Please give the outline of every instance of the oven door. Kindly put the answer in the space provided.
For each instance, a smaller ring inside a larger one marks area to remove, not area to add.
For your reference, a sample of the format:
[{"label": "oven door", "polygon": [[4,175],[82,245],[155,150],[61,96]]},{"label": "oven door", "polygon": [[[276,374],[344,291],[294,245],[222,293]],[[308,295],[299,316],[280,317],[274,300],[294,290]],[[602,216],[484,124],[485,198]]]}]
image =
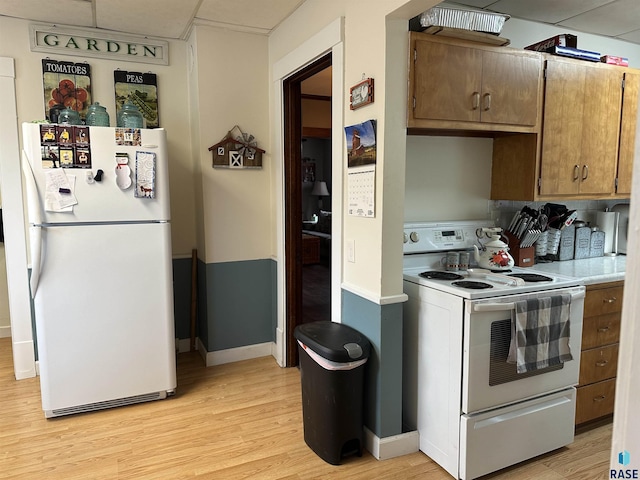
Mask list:
[{"label": "oven door", "polygon": [[[581,286],[534,293],[465,301],[462,400],[462,413],[478,412],[563,389],[578,384],[585,288]],[[506,362],[511,338],[511,319],[515,306],[514,302],[537,297],[570,293],[572,297],[570,313],[570,346],[573,359],[560,365],[522,374],[517,373],[515,364]]]}]

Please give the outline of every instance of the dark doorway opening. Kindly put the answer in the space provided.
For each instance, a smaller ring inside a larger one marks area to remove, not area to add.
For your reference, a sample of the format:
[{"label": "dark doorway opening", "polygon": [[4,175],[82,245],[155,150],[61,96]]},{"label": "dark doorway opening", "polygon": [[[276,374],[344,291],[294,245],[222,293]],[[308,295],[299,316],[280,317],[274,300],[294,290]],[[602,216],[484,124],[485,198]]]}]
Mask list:
[{"label": "dark doorway opening", "polygon": [[[314,279],[309,274],[303,277],[304,267],[322,265],[317,257],[310,258],[310,248],[322,248],[330,252],[330,238],[328,245],[317,235],[306,233],[303,242],[303,230],[310,230],[314,217],[306,218],[312,209],[308,202],[303,213],[303,187],[305,183],[316,183],[316,178],[304,177],[303,160],[303,97],[303,82],[331,67],[331,54],[328,54],[283,81],[284,136],[284,145],[285,233],[285,266],[286,277],[285,281],[286,295],[285,315],[286,321],[286,366],[296,366],[298,362],[297,346],[293,333],[296,326],[303,323],[305,303],[309,305],[310,296],[305,302],[304,292],[305,277],[309,283]],[[313,195],[317,200],[324,208],[327,200],[324,195]],[[329,306],[328,310],[330,319],[330,281],[327,290]],[[318,292],[311,292],[315,297],[314,304],[320,299]],[[330,257],[327,264],[330,279]]]}]

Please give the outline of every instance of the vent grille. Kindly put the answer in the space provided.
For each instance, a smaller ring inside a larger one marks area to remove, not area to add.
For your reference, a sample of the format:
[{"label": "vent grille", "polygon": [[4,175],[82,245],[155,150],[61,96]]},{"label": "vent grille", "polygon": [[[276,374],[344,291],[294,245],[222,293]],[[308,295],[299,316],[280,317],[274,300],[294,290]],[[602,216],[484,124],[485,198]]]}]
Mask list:
[{"label": "vent grille", "polygon": [[100,402],[57,409],[46,412],[46,417],[54,417],[89,412],[134,404],[163,399],[167,397],[167,392],[163,391],[159,392],[156,392]]}]

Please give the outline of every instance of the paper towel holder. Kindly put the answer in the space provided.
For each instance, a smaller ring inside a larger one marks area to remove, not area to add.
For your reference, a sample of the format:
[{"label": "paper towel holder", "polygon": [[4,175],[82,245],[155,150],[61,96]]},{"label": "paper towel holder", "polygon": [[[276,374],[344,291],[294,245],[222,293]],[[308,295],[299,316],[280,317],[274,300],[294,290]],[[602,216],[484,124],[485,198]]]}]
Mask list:
[{"label": "paper towel holder", "polygon": [[606,213],[614,213],[614,218],[612,246],[612,252],[604,252],[604,256],[610,257],[614,257],[618,255],[618,236],[620,213],[618,212],[612,212],[608,207],[604,209]]}]

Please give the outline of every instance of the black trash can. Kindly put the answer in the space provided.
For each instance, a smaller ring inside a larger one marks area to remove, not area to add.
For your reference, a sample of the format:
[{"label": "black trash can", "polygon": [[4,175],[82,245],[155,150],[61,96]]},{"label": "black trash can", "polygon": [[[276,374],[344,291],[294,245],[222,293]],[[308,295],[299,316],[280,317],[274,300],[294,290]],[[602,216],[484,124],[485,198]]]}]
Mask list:
[{"label": "black trash can", "polygon": [[304,438],[306,443],[320,458],[333,465],[338,465],[343,457],[353,454],[362,455],[363,445],[363,389],[365,364],[370,354],[370,342],[357,330],[342,324],[327,321],[309,323],[298,326],[294,331],[294,337],[298,340],[302,393]]}]

